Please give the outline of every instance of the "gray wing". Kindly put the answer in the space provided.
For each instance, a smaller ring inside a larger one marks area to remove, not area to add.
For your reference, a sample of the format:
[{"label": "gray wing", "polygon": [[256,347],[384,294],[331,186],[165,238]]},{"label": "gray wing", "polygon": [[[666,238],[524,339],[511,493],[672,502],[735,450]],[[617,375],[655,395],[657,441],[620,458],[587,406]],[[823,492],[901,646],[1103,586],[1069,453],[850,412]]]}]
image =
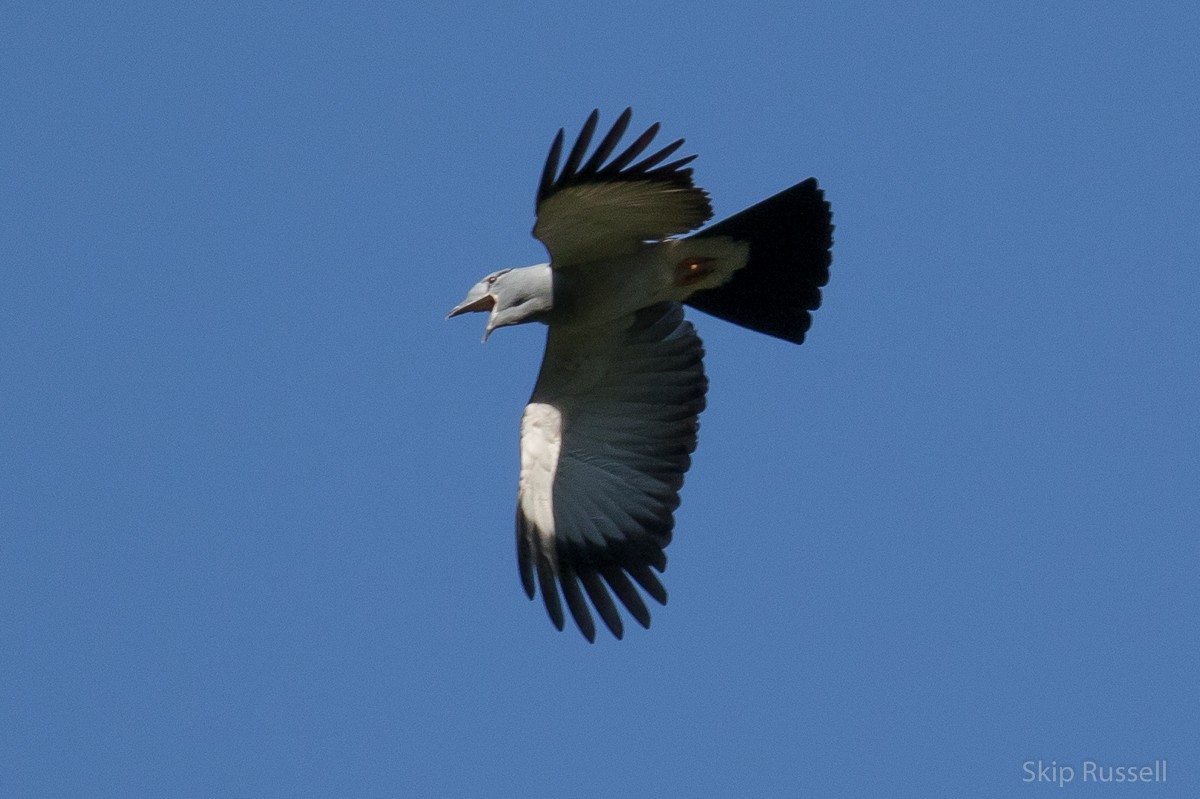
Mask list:
[{"label": "gray wing", "polygon": [[537,220],[532,234],[548,248],[555,269],[632,253],[645,241],[655,241],[694,230],[713,215],[707,193],[693,185],[692,170],[684,167],[696,157],[691,155],[662,165],[683,143],[682,138],[634,163],[645,151],[660,128],[656,122],[623,151],[609,160],[630,122],[631,109],[625,110],[585,164],[584,160],[598,121],[598,111],[593,111],[559,171],[565,131],[560,129],[553,143],[544,168],[537,194]]},{"label": "gray wing", "polygon": [[644,628],[650,625],[650,614],[634,583],[663,605],[667,594],[653,570],[663,572],[681,487],[697,440],[698,416],[704,407],[707,384],[703,369],[701,342],[677,303],[660,303],[604,327],[580,332],[551,327],[541,373],[521,425],[521,467],[516,518],[518,560],[523,587],[532,600],[538,586],[553,624],[561,630],[565,624],[559,589],[573,617],[588,641],[594,640],[595,628],[584,593],[616,638],[624,632],[613,594]]}]

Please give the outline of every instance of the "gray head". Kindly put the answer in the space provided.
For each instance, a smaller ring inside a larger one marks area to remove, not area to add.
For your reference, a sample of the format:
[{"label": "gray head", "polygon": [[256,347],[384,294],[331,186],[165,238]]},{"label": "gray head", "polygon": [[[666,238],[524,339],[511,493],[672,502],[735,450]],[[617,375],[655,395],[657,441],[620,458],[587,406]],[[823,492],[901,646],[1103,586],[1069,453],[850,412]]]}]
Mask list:
[{"label": "gray head", "polygon": [[483,338],[484,342],[495,328],[540,320],[553,308],[553,284],[552,271],[549,264],[538,264],[533,266],[500,270],[489,275],[472,287],[465,299],[448,314],[447,319],[468,312],[491,311]]}]

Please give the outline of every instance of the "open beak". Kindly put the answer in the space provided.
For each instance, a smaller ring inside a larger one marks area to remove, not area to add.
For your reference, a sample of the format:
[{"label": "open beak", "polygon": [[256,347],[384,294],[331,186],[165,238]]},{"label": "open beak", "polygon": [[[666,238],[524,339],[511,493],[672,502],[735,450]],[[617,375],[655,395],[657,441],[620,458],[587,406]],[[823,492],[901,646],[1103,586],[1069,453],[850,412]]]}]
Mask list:
[{"label": "open beak", "polygon": [[[465,299],[448,313],[447,319],[469,312],[485,312],[494,310],[496,302],[495,298],[490,292],[490,288],[486,281],[482,281],[471,289]],[[489,317],[488,323],[483,336],[482,341],[486,342],[493,328],[493,317]]]},{"label": "open beak", "polygon": [[477,287],[472,289],[462,303],[458,305],[449,312],[446,318],[449,319],[464,313],[490,311],[495,305],[495,298],[484,289]]}]

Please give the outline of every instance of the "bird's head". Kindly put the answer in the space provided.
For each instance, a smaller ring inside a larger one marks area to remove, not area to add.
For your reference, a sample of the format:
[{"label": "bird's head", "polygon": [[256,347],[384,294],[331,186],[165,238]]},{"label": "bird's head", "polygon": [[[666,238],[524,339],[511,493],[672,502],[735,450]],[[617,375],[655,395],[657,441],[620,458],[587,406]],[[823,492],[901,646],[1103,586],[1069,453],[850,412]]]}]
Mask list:
[{"label": "bird's head", "polygon": [[549,264],[539,264],[534,266],[500,270],[489,275],[472,287],[463,301],[449,312],[447,319],[464,313],[491,311],[483,338],[485,342],[494,328],[541,320],[553,308],[553,279]]}]

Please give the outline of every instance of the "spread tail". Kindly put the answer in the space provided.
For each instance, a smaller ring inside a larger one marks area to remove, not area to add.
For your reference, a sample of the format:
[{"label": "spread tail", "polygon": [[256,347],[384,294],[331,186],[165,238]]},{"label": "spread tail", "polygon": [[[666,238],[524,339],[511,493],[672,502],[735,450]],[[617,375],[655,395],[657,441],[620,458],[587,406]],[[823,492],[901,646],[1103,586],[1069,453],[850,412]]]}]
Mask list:
[{"label": "spread tail", "polygon": [[695,240],[721,236],[750,244],[747,263],[724,285],[695,292],[685,301],[688,305],[741,326],[800,344],[811,323],[811,314],[821,303],[820,289],[828,282],[833,228],[830,207],[815,178],[810,178],[690,237]]}]

